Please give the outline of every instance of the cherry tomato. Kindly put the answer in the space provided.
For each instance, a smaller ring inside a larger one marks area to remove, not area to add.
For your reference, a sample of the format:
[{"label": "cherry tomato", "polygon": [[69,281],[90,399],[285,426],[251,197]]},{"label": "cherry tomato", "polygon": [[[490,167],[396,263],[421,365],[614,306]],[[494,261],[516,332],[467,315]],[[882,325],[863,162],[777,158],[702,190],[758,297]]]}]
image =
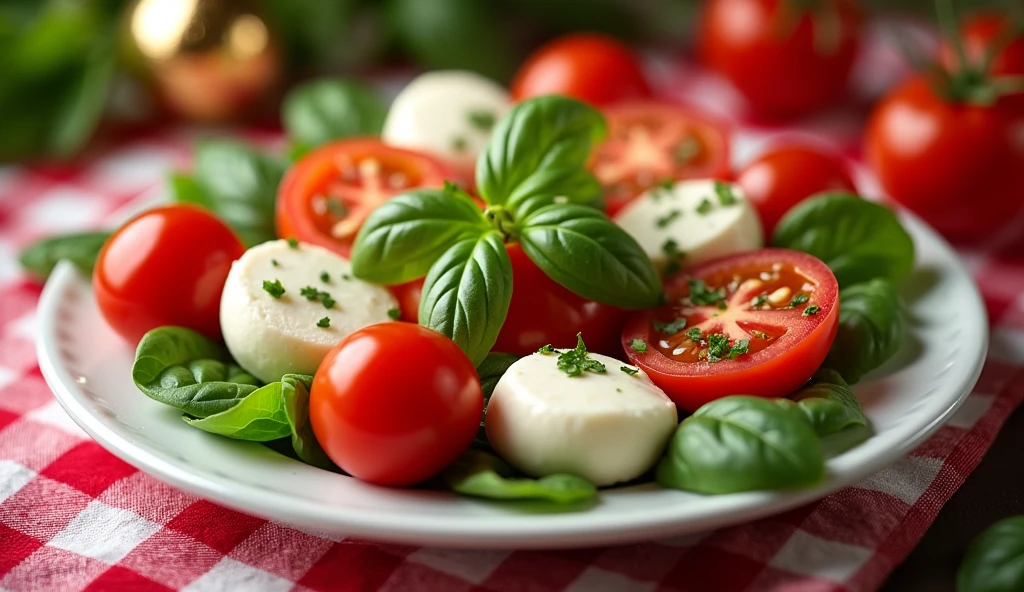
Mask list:
[{"label": "cherry tomato", "polygon": [[557,94],[573,97],[597,106],[606,105],[625,100],[650,97],[651,92],[637,58],[627,46],[615,38],[596,34],[572,34],[555,39],[534,52],[518,70],[511,85],[512,96],[517,102],[538,95]]},{"label": "cherry tomato", "polygon": [[295,237],[301,241],[325,247],[345,257],[349,256],[354,239],[366,217],[379,205],[397,194],[422,187],[442,187],[445,180],[455,179],[456,175],[450,168],[432,156],[386,145],[375,139],[347,139],[323,146],[307,154],[291,167],[279,186],[276,215],[277,233],[282,238]]},{"label": "cherry tomato", "polygon": [[[995,76],[1024,75],[1024,33],[1019,26],[1015,25],[1009,14],[983,12],[970,16],[960,24],[960,32],[967,59],[973,65],[980,65],[989,51],[996,51],[988,73]],[[941,56],[944,64],[953,68],[960,66],[955,51],[948,42],[943,45]],[[993,47],[998,43],[1002,47]]]},{"label": "cherry tomato", "polygon": [[596,149],[590,165],[595,175],[605,188],[608,214],[612,216],[627,204],[647,190],[666,180],[710,177],[729,178],[729,141],[724,129],[706,117],[678,106],[661,103],[641,102],[617,105],[604,110],[608,123],[609,131],[607,140]]},{"label": "cherry tomato", "polygon": [[966,242],[982,239],[1012,219],[1024,203],[1020,190],[1024,185],[1024,148],[1018,132],[1024,124],[1024,112],[1005,97],[988,106],[954,102],[939,96],[924,77],[914,77],[898,87],[876,107],[868,122],[865,149],[868,161],[884,188],[893,199],[912,210],[951,240]]},{"label": "cherry tomato", "polygon": [[748,200],[755,205],[760,215],[765,237],[770,237],[777,223],[789,209],[810,196],[824,191],[843,190],[855,193],[856,189],[846,166],[837,155],[811,146],[789,145],[775,148],[763,153],[738,173],[737,182],[744,191]]},{"label": "cherry tomato", "polygon": [[[823,362],[836,335],[838,316],[838,284],[826,264],[808,254],[782,249],[766,249],[721,258],[668,278],[665,285],[669,305],[633,314],[622,333],[622,344],[629,359],[638,366],[681,407],[691,412],[708,402],[728,395],[745,394],[766,397],[784,397],[804,384]],[[635,346],[634,340],[642,340],[647,350]]]},{"label": "cherry tomato", "polygon": [[313,379],[309,402],[310,421],[317,440],[334,463],[356,478],[381,485],[411,485],[431,477],[455,460],[470,444],[478,430],[483,409],[483,396],[480,382],[472,362],[451,340],[436,331],[410,323],[394,322],[368,326],[347,336],[325,357]]},{"label": "cherry tomato", "polygon": [[98,257],[93,277],[93,285],[100,311],[114,330],[127,340],[135,343],[148,331],[160,326],[173,325],[188,327],[216,340],[221,340],[219,318],[220,296],[232,263],[244,253],[245,248],[229,227],[205,210],[191,205],[170,205],[149,210],[126,223],[105,244]]},{"label": "cherry tomato", "polygon": [[[492,350],[520,355],[532,354],[548,343],[558,347],[571,347],[575,345],[577,333],[582,333],[590,350],[611,355],[619,351],[619,335],[627,313],[615,307],[587,300],[573,293],[552,280],[532,262],[518,245],[509,245],[508,250],[513,272],[513,293],[508,314]],[[401,286],[394,290],[402,309],[403,319],[417,321],[423,283],[422,279]]]},{"label": "cherry tomato", "polygon": [[790,117],[834,103],[844,95],[859,45],[861,14],[851,0],[826,0],[814,3],[816,8],[801,8],[799,4],[810,4],[793,0],[710,0],[704,5],[699,43],[701,54],[707,63],[731,82],[757,112],[772,117]]}]

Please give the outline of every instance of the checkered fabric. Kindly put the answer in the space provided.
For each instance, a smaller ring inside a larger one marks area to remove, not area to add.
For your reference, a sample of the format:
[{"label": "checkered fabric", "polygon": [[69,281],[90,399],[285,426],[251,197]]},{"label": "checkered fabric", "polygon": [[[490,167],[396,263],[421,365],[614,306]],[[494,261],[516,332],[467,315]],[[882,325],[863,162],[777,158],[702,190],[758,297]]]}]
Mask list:
[{"label": "checkered fabric", "polygon": [[[114,458],[77,428],[54,400],[37,367],[33,346],[36,302],[41,289],[20,274],[15,258],[20,246],[42,235],[96,226],[112,211],[161,181],[168,168],[188,164],[191,132],[160,133],[111,144],[70,165],[0,167],[0,589],[21,591],[136,590],[481,590],[536,591],[655,590],[740,592],[753,590],[862,591],[875,589],[917,543],[945,503],[977,465],[1003,423],[1024,396],[1024,261],[1013,261],[993,252],[963,254],[982,290],[993,322],[992,352],[976,389],[949,423],[912,454],[861,483],[806,506],[773,517],[703,535],[617,547],[554,551],[453,551],[342,538],[330,539],[229,510],[174,489]],[[651,63],[665,93],[712,109],[732,123],[737,133],[736,161],[743,162],[767,139],[791,131],[744,120],[721,81],[656,60]],[[806,123],[800,133],[828,139],[856,159],[857,116],[853,112]]]}]

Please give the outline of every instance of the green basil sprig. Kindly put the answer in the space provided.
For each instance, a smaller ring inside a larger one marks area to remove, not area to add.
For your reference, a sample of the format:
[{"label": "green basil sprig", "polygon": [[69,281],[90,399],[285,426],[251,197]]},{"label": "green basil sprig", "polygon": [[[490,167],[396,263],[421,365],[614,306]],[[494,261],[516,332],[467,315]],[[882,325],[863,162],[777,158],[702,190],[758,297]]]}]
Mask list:
[{"label": "green basil sprig", "polygon": [[1000,521],[990,527],[975,539],[970,546],[957,574],[956,588],[958,592],[1017,592],[1024,589],[1024,516],[1015,516]]},{"label": "green basil sprig", "polygon": [[773,246],[803,251],[818,257],[830,267],[842,287],[848,286],[875,278],[884,278],[895,282],[906,276],[914,266],[914,247],[912,239],[891,210],[882,205],[845,193],[827,193],[804,201],[788,211],[777,227],[771,241]]},{"label": "green basil sprig", "polygon": [[40,279],[45,280],[59,261],[65,259],[69,260],[84,274],[91,275],[99,253],[111,233],[102,231],[95,231],[57,236],[44,239],[30,245],[21,252],[19,261],[23,269]]},{"label": "green basil sprig", "polygon": [[544,96],[521,102],[497,125],[486,150],[477,163],[477,184],[486,208],[481,212],[467,195],[450,184],[443,190],[422,190],[406,193],[383,204],[368,217],[354,243],[352,261],[355,276],[378,283],[397,284],[427,275],[420,307],[420,322],[451,337],[479,365],[492,346],[506,317],[513,287],[507,245],[520,243],[526,255],[554,281],[585,298],[625,308],[645,308],[655,305],[662,293],[658,273],[637,242],[600,212],[600,187],[585,165],[594,144],[607,133],[602,115],[592,107],[568,97]]},{"label": "green basil sprig", "polygon": [[285,375],[282,379],[283,389],[284,407],[290,430],[292,447],[298,458],[307,464],[327,470],[340,471],[328,457],[316,439],[309,417],[309,393],[312,377],[301,375]]},{"label": "green basil sprig", "polygon": [[282,122],[293,147],[293,154],[297,155],[333,140],[353,136],[379,136],[387,113],[387,104],[375,90],[359,82],[342,79],[320,79],[297,87],[289,93],[282,105]]},{"label": "green basil sprig", "polygon": [[662,486],[710,494],[719,494],[768,489],[789,489],[813,485],[821,480],[824,474],[824,457],[822,448],[814,429],[803,413],[795,409],[792,402],[772,400],[746,396],[730,396],[710,402],[682,421],[672,437],[656,471],[658,481]]},{"label": "green basil sprig", "polygon": [[814,375],[807,385],[788,397],[800,411],[804,413],[818,437],[823,438],[853,427],[867,427],[867,420],[859,403],[848,384],[838,372],[823,367]]},{"label": "green basil sprig", "polygon": [[835,369],[850,384],[858,382],[864,374],[880,366],[894,355],[900,348],[906,328],[906,314],[897,290],[891,282],[883,279],[876,279],[845,288],[840,291],[839,324],[837,334],[825,363],[827,367]]},{"label": "green basil sprig", "polygon": [[284,376],[280,382],[271,383],[257,389],[228,410],[200,419],[195,419],[184,416],[183,419],[192,426],[209,432],[241,440],[264,442],[287,437],[292,434],[292,429],[285,406],[285,390],[294,390],[297,382],[307,386],[312,376],[288,374]]},{"label": "green basil sprig", "polygon": [[536,479],[516,476],[514,471],[496,456],[481,451],[471,450],[466,453],[443,473],[443,478],[452,490],[463,495],[501,500],[544,500],[564,504],[581,502],[594,498],[597,494],[597,488],[587,480],[570,474],[555,474]]}]

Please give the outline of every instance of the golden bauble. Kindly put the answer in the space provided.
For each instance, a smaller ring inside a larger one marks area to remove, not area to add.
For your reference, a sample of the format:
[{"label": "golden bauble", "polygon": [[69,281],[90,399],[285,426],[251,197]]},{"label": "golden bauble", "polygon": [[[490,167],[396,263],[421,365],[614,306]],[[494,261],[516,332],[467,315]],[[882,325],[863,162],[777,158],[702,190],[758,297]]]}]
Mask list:
[{"label": "golden bauble", "polygon": [[169,109],[186,118],[206,122],[219,121],[236,117],[268,94],[280,75],[282,61],[280,46],[255,2],[248,0],[138,0],[129,6],[125,21],[127,46],[161,100]]}]

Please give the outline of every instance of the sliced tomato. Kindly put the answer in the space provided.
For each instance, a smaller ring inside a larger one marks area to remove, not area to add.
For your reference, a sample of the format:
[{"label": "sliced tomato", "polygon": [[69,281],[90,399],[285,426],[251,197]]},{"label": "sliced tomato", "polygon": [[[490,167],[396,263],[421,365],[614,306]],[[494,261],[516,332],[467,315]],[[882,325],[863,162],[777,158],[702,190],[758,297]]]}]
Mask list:
[{"label": "sliced tomato", "polygon": [[618,105],[605,110],[609,131],[607,140],[596,149],[590,165],[595,175],[605,188],[608,213],[612,215],[647,190],[667,180],[694,178],[729,178],[729,143],[727,134],[722,127],[706,117],[679,106],[662,103],[640,102]]},{"label": "sliced tomato", "polygon": [[634,314],[627,323],[621,339],[628,358],[646,372],[679,406],[692,412],[707,402],[729,395],[740,394],[779,398],[794,392],[810,378],[824,360],[836,335],[838,316],[838,286],[833,274],[821,260],[804,253],[780,249],[767,249],[721,258],[667,279],[665,287],[668,305]]},{"label": "sliced tomato", "polygon": [[425,154],[389,146],[375,139],[348,139],[322,146],[304,156],[290,168],[279,186],[276,215],[277,234],[283,238],[296,237],[299,241],[320,245],[349,258],[353,241],[366,218],[374,209],[397,194],[422,187],[442,187],[445,180],[457,180],[453,170],[436,158]]}]

